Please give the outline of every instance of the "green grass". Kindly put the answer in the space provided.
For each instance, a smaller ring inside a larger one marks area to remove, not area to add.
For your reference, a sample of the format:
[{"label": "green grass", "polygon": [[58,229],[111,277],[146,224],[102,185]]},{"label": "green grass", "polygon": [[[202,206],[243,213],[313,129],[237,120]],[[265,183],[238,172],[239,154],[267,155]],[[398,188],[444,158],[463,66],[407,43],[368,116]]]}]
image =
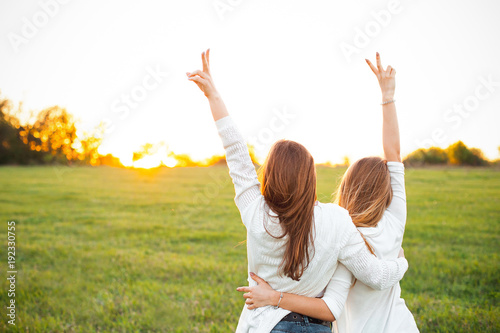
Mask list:
[{"label": "green grass", "polygon": [[[244,302],[234,288],[246,282],[246,246],[239,243],[245,239],[245,230],[233,201],[233,188],[225,167],[134,170],[100,167],[1,167],[0,172],[0,215],[2,223],[1,271],[6,275],[7,221],[16,220],[16,259],[18,272],[16,290],[17,320],[15,328],[8,325],[4,307],[7,303],[7,280],[2,276],[0,299],[3,308],[0,331],[41,332],[233,332]],[[407,169],[408,219],[404,245],[410,268],[402,282],[403,295],[422,332],[500,332],[499,286],[500,172],[490,169],[444,169]],[[325,203],[329,199],[344,169],[318,168],[318,198]]]}]

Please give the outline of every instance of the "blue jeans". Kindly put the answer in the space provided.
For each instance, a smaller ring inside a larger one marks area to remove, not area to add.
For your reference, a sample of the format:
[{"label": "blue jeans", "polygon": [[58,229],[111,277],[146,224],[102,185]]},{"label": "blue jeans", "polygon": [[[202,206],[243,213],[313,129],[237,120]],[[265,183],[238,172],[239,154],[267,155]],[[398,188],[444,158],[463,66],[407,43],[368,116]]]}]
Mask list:
[{"label": "blue jeans", "polygon": [[318,324],[309,323],[308,319],[306,316],[304,322],[299,322],[281,321],[272,329],[271,333],[293,333],[297,332],[304,333],[330,333],[333,331],[326,326]]}]

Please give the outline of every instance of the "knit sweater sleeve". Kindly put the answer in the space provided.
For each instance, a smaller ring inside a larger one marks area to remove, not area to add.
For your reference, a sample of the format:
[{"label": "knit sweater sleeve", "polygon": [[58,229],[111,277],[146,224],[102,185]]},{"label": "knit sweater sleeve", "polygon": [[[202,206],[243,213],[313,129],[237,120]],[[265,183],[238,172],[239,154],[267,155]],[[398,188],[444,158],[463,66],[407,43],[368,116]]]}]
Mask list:
[{"label": "knit sweater sleeve", "polygon": [[382,260],[377,258],[369,252],[359,232],[351,221],[345,224],[346,232],[339,255],[338,260],[350,270],[356,278],[368,286],[377,290],[381,290],[389,288],[393,286],[402,279],[408,268],[408,261],[404,258],[398,258],[394,260]]},{"label": "knit sweater sleeve", "polygon": [[[241,214],[253,201],[262,196],[258,179],[255,168],[251,160],[247,146],[241,134],[230,116],[227,116],[215,122],[217,129],[225,150],[227,164],[229,168],[229,173],[235,188],[235,202]],[[243,219],[245,226],[248,222]]]}]

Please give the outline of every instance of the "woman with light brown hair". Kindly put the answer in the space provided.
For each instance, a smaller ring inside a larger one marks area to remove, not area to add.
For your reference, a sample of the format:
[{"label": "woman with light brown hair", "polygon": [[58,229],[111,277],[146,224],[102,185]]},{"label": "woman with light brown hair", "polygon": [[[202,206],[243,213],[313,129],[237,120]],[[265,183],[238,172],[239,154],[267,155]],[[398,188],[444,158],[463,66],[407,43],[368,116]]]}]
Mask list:
[{"label": "woman with light brown hair", "polygon": [[[263,166],[260,181],[249,155],[248,148],[239,131],[229,115],[223,101],[214,86],[209,67],[209,50],[202,54],[203,70],[187,73],[188,79],[196,83],[207,98],[226,153],[226,159],[235,189],[235,202],[247,231],[247,249],[248,271],[255,272],[282,291],[307,296],[317,296],[332,279],[340,279],[342,274],[351,275],[344,269],[337,269],[339,261],[352,272],[357,279],[376,289],[390,288],[402,278],[408,267],[407,259],[397,258],[389,260],[379,260],[369,252],[346,210],[333,203],[324,204],[316,201],[316,172],[313,157],[301,144],[292,141],[282,140],[274,144]],[[236,332],[269,332],[278,325],[287,325],[293,319],[287,316],[290,311],[283,309],[278,302],[274,307],[269,306],[251,310],[244,306]],[[345,299],[349,285],[326,294],[323,299],[328,305],[328,311],[338,315],[341,304],[337,299]],[[310,332],[329,332],[332,324],[312,316],[299,323]],[[255,285],[254,281],[249,277],[249,283]]]},{"label": "woman with light brown hair", "polygon": [[[384,159],[377,157],[362,158],[349,167],[342,179],[336,194],[336,203],[348,210],[354,224],[363,236],[368,249],[380,259],[394,259],[401,255],[401,248],[406,220],[406,200],[404,180],[404,166],[401,162],[399,131],[394,97],[395,85],[395,70],[389,66],[384,70],[377,52],[377,68],[369,60],[365,60],[377,77],[382,93],[383,137]],[[375,290],[361,281],[356,280],[351,276],[341,281],[345,284],[353,284],[348,294],[345,308],[340,315],[328,311],[328,304],[320,298],[312,298],[284,293],[280,306],[288,310],[295,311],[297,317],[304,315],[315,315],[320,319],[336,322],[338,332],[419,332],[413,317],[401,297],[401,289],[398,283],[391,288],[384,290]],[[263,306],[276,304],[276,298],[282,295],[281,290],[258,276],[251,275],[258,285],[254,287],[239,287],[238,291],[246,292],[244,296],[250,309],[257,309]],[[325,295],[339,287],[339,281],[332,281],[326,289]]]}]

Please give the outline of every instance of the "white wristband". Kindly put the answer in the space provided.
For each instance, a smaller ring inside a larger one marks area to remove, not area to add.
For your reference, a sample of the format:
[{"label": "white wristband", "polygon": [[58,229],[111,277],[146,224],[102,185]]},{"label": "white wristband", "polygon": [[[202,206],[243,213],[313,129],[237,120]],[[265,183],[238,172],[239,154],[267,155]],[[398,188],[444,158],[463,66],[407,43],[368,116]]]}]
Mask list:
[{"label": "white wristband", "polygon": [[383,102],[379,105],[384,105],[388,104],[393,103],[397,100],[393,99],[392,100]]}]

